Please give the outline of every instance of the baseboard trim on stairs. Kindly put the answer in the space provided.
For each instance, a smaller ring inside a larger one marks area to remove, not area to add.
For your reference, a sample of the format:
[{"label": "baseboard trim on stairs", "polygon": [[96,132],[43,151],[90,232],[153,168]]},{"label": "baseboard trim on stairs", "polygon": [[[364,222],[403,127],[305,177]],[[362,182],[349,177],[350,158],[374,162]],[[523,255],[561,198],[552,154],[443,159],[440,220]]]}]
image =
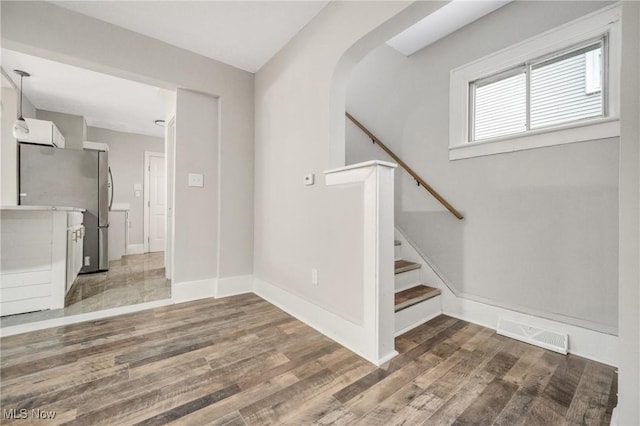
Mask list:
[{"label": "baseboard trim on stairs", "polygon": [[277,286],[258,278],[254,278],[253,293],[266,300],[296,318],[370,362],[378,366],[398,355],[395,350],[376,359],[367,353],[364,327],[347,320]]}]

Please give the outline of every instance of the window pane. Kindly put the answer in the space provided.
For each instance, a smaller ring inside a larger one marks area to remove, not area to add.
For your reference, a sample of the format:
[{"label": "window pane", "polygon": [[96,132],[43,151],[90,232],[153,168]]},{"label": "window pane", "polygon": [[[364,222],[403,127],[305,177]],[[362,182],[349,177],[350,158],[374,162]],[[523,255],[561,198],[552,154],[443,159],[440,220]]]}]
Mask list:
[{"label": "window pane", "polygon": [[524,71],[515,75],[483,85],[475,85],[474,126],[474,141],[502,136],[526,131],[526,77]]},{"label": "window pane", "polygon": [[603,115],[602,77],[600,69],[602,50],[601,44],[599,43],[566,55],[559,58],[532,66],[531,77],[531,125],[532,129]]}]

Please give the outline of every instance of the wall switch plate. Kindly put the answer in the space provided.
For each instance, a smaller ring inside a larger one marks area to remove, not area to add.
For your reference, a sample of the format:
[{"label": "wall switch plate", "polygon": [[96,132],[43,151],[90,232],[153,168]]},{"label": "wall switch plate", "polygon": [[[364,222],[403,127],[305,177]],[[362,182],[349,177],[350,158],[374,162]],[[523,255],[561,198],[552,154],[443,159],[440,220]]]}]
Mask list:
[{"label": "wall switch plate", "polygon": [[202,187],[204,186],[203,181],[203,174],[188,173],[188,186],[193,187]]},{"label": "wall switch plate", "polygon": [[307,185],[313,185],[314,183],[314,174],[308,174],[304,176],[304,184]]},{"label": "wall switch plate", "polygon": [[136,183],[138,184],[133,184],[134,190],[135,191],[142,191],[143,189],[142,184]]},{"label": "wall switch plate", "polygon": [[318,269],[314,268],[311,271],[311,278],[312,284],[317,285],[318,285],[319,281],[319,273]]}]

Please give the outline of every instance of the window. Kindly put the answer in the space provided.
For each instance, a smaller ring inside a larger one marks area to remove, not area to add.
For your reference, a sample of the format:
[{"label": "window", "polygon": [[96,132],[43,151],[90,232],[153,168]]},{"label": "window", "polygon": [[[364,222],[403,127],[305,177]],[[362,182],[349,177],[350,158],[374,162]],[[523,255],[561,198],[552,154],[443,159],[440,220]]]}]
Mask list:
[{"label": "window", "polygon": [[619,135],[618,112],[619,28],[619,7],[613,6],[602,10],[452,71],[451,77],[450,132],[450,159],[457,159],[609,137]]},{"label": "window", "polygon": [[605,111],[603,100],[601,58],[606,46],[606,38],[603,37],[597,41],[552,54],[498,74],[472,82],[469,91],[471,109],[470,114],[470,128],[469,142],[478,141],[595,117],[603,117]]}]

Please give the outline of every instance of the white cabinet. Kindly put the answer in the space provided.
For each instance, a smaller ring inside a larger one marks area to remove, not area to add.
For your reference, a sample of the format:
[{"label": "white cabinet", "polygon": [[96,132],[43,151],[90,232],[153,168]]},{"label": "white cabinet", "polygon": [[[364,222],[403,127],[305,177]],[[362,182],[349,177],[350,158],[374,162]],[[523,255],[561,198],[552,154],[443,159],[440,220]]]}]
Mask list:
[{"label": "white cabinet", "polygon": [[83,263],[83,248],[85,229],[82,223],[82,213],[74,212],[68,213],[67,242],[66,271],[66,278],[65,295],[69,291],[75,281]]},{"label": "white cabinet", "polygon": [[29,129],[29,133],[20,135],[17,139],[20,142],[26,142],[47,145],[63,148],[65,147],[65,138],[53,122],[49,121],[25,118],[25,120]]},{"label": "white cabinet", "polygon": [[0,315],[4,316],[47,309],[64,309],[64,300],[69,284],[73,283],[82,264],[83,250],[83,215],[81,209],[41,206],[11,206],[0,208],[0,293]]}]

